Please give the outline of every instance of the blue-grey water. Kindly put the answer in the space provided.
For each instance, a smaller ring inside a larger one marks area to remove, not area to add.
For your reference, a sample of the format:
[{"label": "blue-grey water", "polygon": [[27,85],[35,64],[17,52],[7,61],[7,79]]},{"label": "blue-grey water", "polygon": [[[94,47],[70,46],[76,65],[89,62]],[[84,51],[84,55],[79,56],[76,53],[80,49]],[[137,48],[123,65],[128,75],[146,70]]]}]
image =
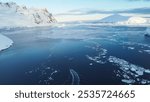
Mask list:
[{"label": "blue-grey water", "polygon": [[0,84],[29,85],[66,85],[76,84],[87,85],[101,85],[134,84],[150,84],[150,38],[143,37],[147,27],[124,27],[126,26],[118,27],[91,25],[69,25],[71,26],[57,27],[52,27],[30,28],[19,28],[5,29],[1,29],[0,32],[14,41],[13,46],[5,50],[0,52]]}]

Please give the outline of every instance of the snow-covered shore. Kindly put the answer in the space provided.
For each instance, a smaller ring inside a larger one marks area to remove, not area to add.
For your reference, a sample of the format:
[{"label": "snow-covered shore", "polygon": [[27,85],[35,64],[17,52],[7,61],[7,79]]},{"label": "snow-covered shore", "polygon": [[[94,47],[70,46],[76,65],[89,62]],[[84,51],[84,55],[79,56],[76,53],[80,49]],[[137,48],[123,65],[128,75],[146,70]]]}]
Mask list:
[{"label": "snow-covered shore", "polygon": [[10,47],[11,45],[12,47],[13,41],[11,39],[1,34],[0,35],[0,51],[1,51]]}]

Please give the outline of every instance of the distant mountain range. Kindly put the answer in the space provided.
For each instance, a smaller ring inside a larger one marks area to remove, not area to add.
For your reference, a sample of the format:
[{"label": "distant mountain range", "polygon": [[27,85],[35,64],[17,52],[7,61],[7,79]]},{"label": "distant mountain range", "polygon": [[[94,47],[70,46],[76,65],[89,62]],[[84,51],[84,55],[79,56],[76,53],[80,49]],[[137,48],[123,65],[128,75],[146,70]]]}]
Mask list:
[{"label": "distant mountain range", "polygon": [[50,24],[56,22],[56,20],[50,12],[46,9],[40,9],[32,8],[28,8],[25,6],[20,6],[13,2],[9,2],[5,3],[0,2],[0,18],[1,22],[0,23],[0,27],[8,27],[6,26],[16,27],[16,26],[18,27],[23,26],[27,27],[36,26],[43,26],[52,25]]},{"label": "distant mountain range", "polygon": [[146,24],[150,24],[149,21],[149,20],[150,19],[136,16],[123,16],[119,14],[115,14],[111,15],[100,20],[99,22],[102,23],[111,23],[109,24],[113,23],[111,24],[125,25],[133,25]]},{"label": "distant mountain range", "polygon": [[[26,27],[43,26],[47,26],[52,25],[52,23],[58,22],[56,20],[50,12],[46,9],[28,8],[25,6],[20,6],[13,2],[9,2],[5,3],[0,2],[0,18],[1,22],[0,23],[0,27]],[[102,25],[105,24],[122,25],[150,25],[150,18],[146,18],[137,16],[125,16],[121,15],[118,13],[114,14],[110,13],[109,16],[106,17],[102,19],[90,21],[88,21],[86,22],[99,23]],[[110,15],[111,14],[113,15]]]}]

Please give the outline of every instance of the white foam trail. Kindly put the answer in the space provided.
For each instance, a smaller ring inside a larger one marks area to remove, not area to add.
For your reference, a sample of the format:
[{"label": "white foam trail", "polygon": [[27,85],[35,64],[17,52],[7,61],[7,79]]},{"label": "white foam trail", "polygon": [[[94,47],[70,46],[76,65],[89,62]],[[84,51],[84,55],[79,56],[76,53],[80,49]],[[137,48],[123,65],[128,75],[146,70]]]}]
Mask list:
[{"label": "white foam trail", "polygon": [[80,83],[80,78],[77,72],[72,69],[70,69],[70,73],[72,77],[72,83],[70,84],[75,85],[79,85]]}]

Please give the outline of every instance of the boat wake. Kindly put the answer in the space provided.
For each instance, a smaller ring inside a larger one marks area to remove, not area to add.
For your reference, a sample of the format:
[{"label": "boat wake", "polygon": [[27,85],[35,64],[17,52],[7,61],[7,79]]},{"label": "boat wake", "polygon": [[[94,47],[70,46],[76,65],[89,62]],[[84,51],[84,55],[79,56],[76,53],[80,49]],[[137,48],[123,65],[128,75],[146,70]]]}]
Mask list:
[{"label": "boat wake", "polygon": [[80,78],[77,72],[72,69],[70,69],[70,73],[72,77],[72,80],[71,85],[79,85],[80,83]]}]

